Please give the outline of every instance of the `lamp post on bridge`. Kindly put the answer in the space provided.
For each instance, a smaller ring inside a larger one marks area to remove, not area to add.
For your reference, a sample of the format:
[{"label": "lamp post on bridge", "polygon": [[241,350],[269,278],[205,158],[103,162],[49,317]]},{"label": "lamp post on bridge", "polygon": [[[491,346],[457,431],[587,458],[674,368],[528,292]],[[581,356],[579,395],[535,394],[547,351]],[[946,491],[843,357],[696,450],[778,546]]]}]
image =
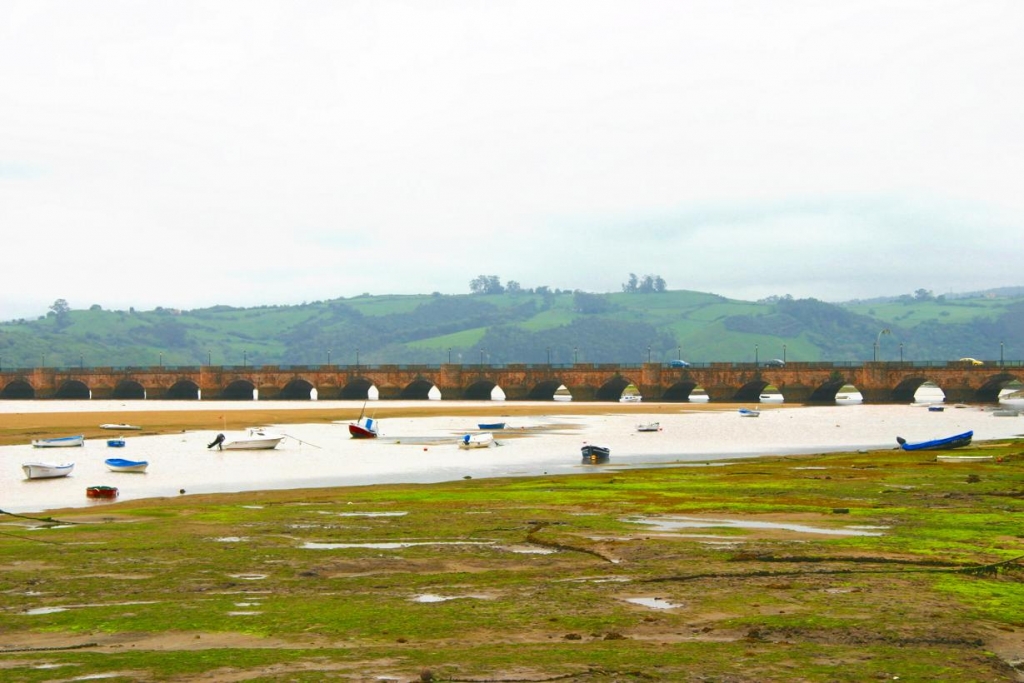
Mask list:
[{"label": "lamp post on bridge", "polygon": [[890,328],[883,328],[878,334],[876,338],[874,349],[873,360],[877,362],[880,345],[880,337],[884,334],[891,334]]},{"label": "lamp post on bridge", "polygon": [[902,365],[903,361],[903,350],[904,346],[903,342],[900,342],[899,346],[900,354],[900,362]]},{"label": "lamp post on bridge", "polygon": [[447,352],[448,364],[451,364],[451,347],[448,347]]},{"label": "lamp post on bridge", "polygon": [[574,364],[575,366],[578,362],[578,346],[574,346]]},{"label": "lamp post on bridge", "polygon": [[163,355],[161,351],[159,354],[159,367],[163,368],[163,363],[162,361]]},{"label": "lamp post on bridge", "polygon": [[648,356],[648,364],[652,363],[651,362],[651,347],[649,344],[647,348]]},{"label": "lamp post on bridge", "polygon": [[783,343],[783,363],[785,363],[787,358],[786,354],[787,352],[787,345]]},{"label": "lamp post on bridge", "polygon": [[243,368],[247,367],[247,350],[243,350]]},{"label": "lamp post on bridge", "polygon": [[480,358],[479,364],[482,368],[484,357],[484,351],[482,348],[479,350]]},{"label": "lamp post on bridge", "polygon": [[327,349],[327,363],[329,369],[331,365],[331,349]]},{"label": "lamp post on bridge", "polygon": [[547,363],[550,367],[551,361],[551,350],[549,345],[546,349],[547,355]]},{"label": "lamp post on bridge", "polygon": [[1000,366],[1002,367],[1004,364],[1004,342],[1000,341]]},{"label": "lamp post on bridge", "polygon": [[212,352],[209,348],[208,351],[208,367],[212,366]]},{"label": "lamp post on bridge", "polygon": [[758,344],[755,344],[755,366],[757,367],[759,364],[759,348]]}]

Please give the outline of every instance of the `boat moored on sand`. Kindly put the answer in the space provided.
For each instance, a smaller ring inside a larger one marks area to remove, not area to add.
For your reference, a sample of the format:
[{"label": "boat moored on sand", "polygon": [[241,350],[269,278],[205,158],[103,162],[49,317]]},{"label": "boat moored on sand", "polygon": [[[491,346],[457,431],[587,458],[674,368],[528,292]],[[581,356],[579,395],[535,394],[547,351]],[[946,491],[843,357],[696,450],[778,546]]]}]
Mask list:
[{"label": "boat moored on sand", "polygon": [[245,434],[228,438],[222,433],[217,434],[216,438],[206,448],[212,448],[216,446],[219,450],[267,450],[274,449],[284,439],[284,435],[271,433],[262,428],[249,428]]},{"label": "boat moored on sand", "polygon": [[898,435],[896,439],[901,448],[906,451],[929,450],[938,450],[958,448],[969,445],[973,437],[973,430],[947,437],[926,441],[911,443]]},{"label": "boat moored on sand", "polygon": [[22,464],[22,468],[27,479],[32,479],[59,478],[68,476],[74,468],[74,462],[64,463],[31,462]]},{"label": "boat moored on sand", "polygon": [[38,448],[78,447],[84,446],[84,435],[75,435],[71,436],[33,440],[32,446]]},{"label": "boat moored on sand", "polygon": [[145,472],[148,466],[148,461],[140,461],[118,458],[108,458],[104,462],[108,469],[114,472]]}]

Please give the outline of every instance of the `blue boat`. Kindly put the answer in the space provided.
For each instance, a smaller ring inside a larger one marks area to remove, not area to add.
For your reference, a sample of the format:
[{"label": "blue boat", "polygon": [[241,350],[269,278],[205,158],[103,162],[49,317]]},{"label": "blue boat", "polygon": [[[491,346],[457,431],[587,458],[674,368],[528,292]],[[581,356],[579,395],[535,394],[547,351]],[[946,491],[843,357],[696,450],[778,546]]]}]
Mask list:
[{"label": "blue boat", "polygon": [[507,425],[505,422],[499,422],[495,423],[478,423],[478,429],[487,431],[500,430],[505,429]]},{"label": "blue boat", "polygon": [[107,447],[114,447],[119,448],[123,447],[127,444],[124,439],[107,439]]},{"label": "blue boat", "polygon": [[105,459],[105,464],[111,471],[118,472],[144,472],[148,466],[148,461],[136,461],[118,458]]},{"label": "blue boat", "polygon": [[940,450],[956,448],[966,446],[971,443],[973,436],[973,430],[943,438],[914,443],[909,443],[904,438],[897,436],[897,441],[902,449],[907,451],[928,450]]}]

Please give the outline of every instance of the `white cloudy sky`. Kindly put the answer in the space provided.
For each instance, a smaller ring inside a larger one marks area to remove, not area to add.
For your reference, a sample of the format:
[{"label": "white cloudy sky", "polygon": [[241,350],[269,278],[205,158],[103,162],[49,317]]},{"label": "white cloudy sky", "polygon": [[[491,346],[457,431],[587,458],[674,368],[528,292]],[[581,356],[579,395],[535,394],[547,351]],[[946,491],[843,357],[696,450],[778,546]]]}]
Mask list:
[{"label": "white cloudy sky", "polygon": [[466,293],[477,274],[531,286],[617,292],[630,273],[662,275],[671,289],[695,289],[748,300],[786,293],[835,301],[928,289],[941,293],[1020,284],[1024,209],[1024,2],[973,0],[751,0],[199,1],[0,0],[0,320],[43,314],[57,297],[75,308],[285,304],[370,293]]}]

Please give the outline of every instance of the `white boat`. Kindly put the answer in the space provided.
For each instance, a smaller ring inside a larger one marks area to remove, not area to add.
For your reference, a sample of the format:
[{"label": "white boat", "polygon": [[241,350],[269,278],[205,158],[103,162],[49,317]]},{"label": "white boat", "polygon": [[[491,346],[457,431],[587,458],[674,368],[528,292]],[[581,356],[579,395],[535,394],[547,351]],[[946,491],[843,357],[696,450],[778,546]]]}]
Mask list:
[{"label": "white boat", "polygon": [[1015,417],[1019,416],[1019,411],[1015,409],[1007,408],[1001,408],[993,411],[991,415],[998,417]]},{"label": "white boat", "polygon": [[84,445],[84,435],[70,436],[46,439],[32,440],[33,447],[42,448],[73,447],[80,447]]},{"label": "white boat", "polygon": [[989,455],[977,455],[973,456],[961,455],[938,455],[935,460],[942,462],[966,462],[989,461],[993,460],[995,456]]},{"label": "white boat", "polygon": [[638,394],[629,394],[625,395],[622,395],[619,400],[623,403],[638,403],[642,401],[642,396]]},{"label": "white boat", "polygon": [[116,430],[120,431],[125,430],[140,430],[142,427],[129,424],[119,423],[107,423],[99,425],[100,429]]},{"label": "white boat", "polygon": [[222,434],[218,434],[214,441],[208,444],[208,448],[216,447],[220,450],[269,450],[274,448],[284,439],[284,435],[271,433],[262,428],[249,428],[245,434],[229,438]]},{"label": "white boat", "polygon": [[759,417],[761,411],[754,409],[742,408],[737,412],[743,417]]},{"label": "white boat", "polygon": [[655,432],[660,431],[660,422],[652,422],[644,424],[638,424],[635,429],[639,432]]},{"label": "white boat", "polygon": [[32,462],[22,464],[22,468],[27,478],[32,479],[55,478],[64,477],[70,474],[74,467],[74,463],[59,463]]},{"label": "white boat", "polygon": [[494,435],[489,432],[474,434],[465,434],[459,441],[459,447],[464,449],[483,448],[487,448],[495,444]]},{"label": "white boat", "polygon": [[104,461],[109,470],[116,472],[145,472],[148,465],[148,461],[136,461],[118,458],[109,458]]}]

